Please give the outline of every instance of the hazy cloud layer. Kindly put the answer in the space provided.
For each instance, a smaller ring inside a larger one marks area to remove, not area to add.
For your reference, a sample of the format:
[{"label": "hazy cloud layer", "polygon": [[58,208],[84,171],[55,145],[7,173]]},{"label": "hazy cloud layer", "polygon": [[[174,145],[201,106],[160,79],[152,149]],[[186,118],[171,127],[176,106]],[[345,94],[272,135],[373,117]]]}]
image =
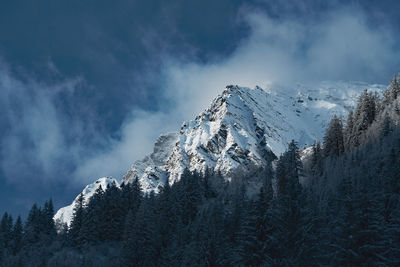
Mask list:
[{"label": "hazy cloud layer", "polygon": [[[247,9],[242,12],[242,19],[251,27],[250,35],[242,41],[233,54],[226,58],[208,64],[180,61],[166,56],[164,60],[162,82],[165,102],[171,103],[158,112],[133,112],[135,119],[126,121],[122,127],[122,138],[114,143],[110,150],[91,158],[77,169],[77,178],[83,175],[90,177],[93,170],[99,170],[95,176],[108,174],[120,177],[130,163],[151,151],[155,138],[164,131],[176,131],[183,120],[193,119],[195,115],[205,109],[212,99],[220,93],[227,84],[236,84],[252,87],[256,85],[264,86],[273,83],[311,82],[325,80],[359,80],[371,82],[387,82],[399,64],[398,60],[399,52],[394,48],[397,43],[394,33],[385,25],[371,27],[367,22],[365,15],[358,10],[351,8],[342,8],[330,13],[322,20],[311,23],[292,20],[277,21],[264,14]],[[104,162],[110,162],[105,166]]]},{"label": "hazy cloud layer", "polygon": [[[151,47],[152,53],[163,52],[155,55],[156,61],[146,63],[147,69],[137,73],[119,63],[117,57],[110,55],[110,71],[116,65],[121,79],[132,77],[127,83],[138,93],[125,92],[126,96],[115,97],[127,102],[132,101],[132,107],[116,131],[110,132],[104,131],[102,125],[123,119],[98,116],[94,108],[104,109],[101,114],[107,114],[106,109],[120,108],[118,101],[111,101],[106,107],[92,107],[97,98],[104,98],[101,91],[88,84],[84,77],[70,78],[63,77],[52,83],[42,83],[31,77],[22,79],[15,76],[4,62],[0,64],[0,124],[3,128],[0,134],[1,148],[1,172],[8,182],[18,185],[20,181],[50,184],[62,179],[72,183],[83,185],[101,176],[113,176],[119,179],[134,161],[151,152],[154,141],[162,133],[178,130],[183,121],[192,119],[208,105],[223,89],[227,84],[237,84],[250,87],[276,83],[310,82],[325,80],[360,80],[370,82],[387,82],[399,66],[399,39],[389,24],[379,22],[373,23],[361,9],[341,6],[312,19],[302,19],[295,16],[277,17],[248,6],[239,11],[238,23],[248,28],[248,34],[235,47],[230,55],[199,61],[181,54],[164,52],[170,50]],[[65,106],[80,100],[76,96],[83,95],[88,92],[93,96],[93,101],[78,108]],[[48,66],[50,71],[62,76],[56,66],[50,60]],[[144,97],[146,105],[139,105]],[[66,104],[64,98],[73,99]],[[150,88],[154,89],[154,94],[149,93]],[[142,42],[150,42],[147,37]],[[189,54],[194,53],[191,46]]]},{"label": "hazy cloud layer", "polygon": [[[1,63],[0,70],[0,86],[1,122],[3,129],[1,133],[1,169],[5,176],[12,182],[18,183],[27,176],[34,177],[38,174],[45,180],[49,177],[57,179],[56,171],[62,169],[62,165],[71,163],[79,158],[79,151],[83,149],[83,145],[79,142],[85,129],[78,120],[73,123],[67,121],[62,111],[57,108],[56,97],[62,93],[71,94],[80,82],[79,78],[70,80],[48,87],[47,85],[38,83],[34,80],[20,81],[10,73],[5,63]],[[69,143],[67,139],[72,133],[75,137],[75,143]],[[42,178],[37,180],[38,183],[43,182]]]}]

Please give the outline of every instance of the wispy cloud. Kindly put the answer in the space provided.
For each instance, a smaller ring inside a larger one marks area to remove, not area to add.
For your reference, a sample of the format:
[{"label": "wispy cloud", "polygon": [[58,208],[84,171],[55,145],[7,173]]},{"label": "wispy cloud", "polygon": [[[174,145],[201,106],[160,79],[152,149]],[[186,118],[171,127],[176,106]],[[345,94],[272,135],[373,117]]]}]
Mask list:
[{"label": "wispy cloud", "polygon": [[[157,112],[133,112],[133,119],[126,121],[122,128],[123,136],[109,151],[91,158],[78,169],[78,178],[83,172],[88,178],[93,169],[105,174],[112,174],[120,177],[130,163],[151,151],[155,138],[164,131],[175,131],[183,120],[190,120],[198,113],[205,109],[212,99],[219,94],[226,84],[236,84],[252,87],[256,85],[264,86],[272,83],[315,82],[325,80],[359,80],[371,82],[385,82],[399,64],[398,59],[399,52],[393,48],[398,41],[388,27],[371,27],[362,12],[353,8],[342,8],[326,14],[324,19],[311,24],[293,19],[283,20],[275,20],[263,13],[247,9],[242,12],[242,18],[251,29],[249,36],[241,42],[230,56],[215,62],[205,63],[177,60],[170,56],[164,57],[162,78],[163,98],[171,105],[167,105]],[[104,162],[111,163],[104,166]]]},{"label": "wispy cloud", "polygon": [[[22,180],[29,180],[36,177],[38,183],[45,182],[49,179],[58,179],[57,171],[62,170],[65,165],[72,164],[78,158],[83,148],[78,140],[83,134],[84,128],[79,121],[71,122],[67,120],[62,110],[57,108],[56,96],[62,93],[70,94],[81,81],[81,78],[72,79],[50,86],[32,80],[20,81],[9,70],[7,64],[0,62],[0,86],[1,124],[3,128],[1,132],[1,169],[9,182],[18,183]],[[72,133],[77,141],[73,143],[68,142],[68,138]],[[44,177],[38,180],[37,177]]]},{"label": "wispy cloud", "polygon": [[[71,79],[55,86],[47,86],[31,81],[22,83],[16,79],[3,67],[0,72],[1,96],[5,119],[8,123],[8,128],[2,139],[2,168],[8,177],[17,177],[18,173],[40,170],[48,177],[60,171],[59,166],[65,164],[70,166],[72,180],[81,183],[89,182],[100,176],[110,175],[120,179],[132,162],[151,152],[154,141],[163,132],[176,131],[183,120],[190,120],[198,113],[205,109],[212,99],[220,93],[226,84],[237,84],[250,87],[275,83],[307,82],[326,80],[361,80],[371,82],[385,82],[398,67],[399,52],[395,47],[399,45],[398,39],[389,27],[371,25],[362,11],[352,7],[341,7],[325,13],[323,17],[311,22],[294,18],[276,19],[260,11],[247,7],[240,14],[240,18],[250,29],[248,36],[240,42],[229,56],[208,63],[185,60],[174,55],[159,55],[162,59],[161,74],[144,76],[135,86],[143,86],[143,91],[150,84],[159,88],[162,93],[156,103],[162,103],[156,111],[142,110],[134,107],[121,126],[116,137],[108,136],[96,137],[95,127],[89,122],[70,121],[57,106],[54,95],[60,91],[74,90],[82,81],[78,79]],[[82,141],[88,137],[99,138],[92,143],[101,144],[95,148]],[[47,90],[34,90],[40,86]]]}]

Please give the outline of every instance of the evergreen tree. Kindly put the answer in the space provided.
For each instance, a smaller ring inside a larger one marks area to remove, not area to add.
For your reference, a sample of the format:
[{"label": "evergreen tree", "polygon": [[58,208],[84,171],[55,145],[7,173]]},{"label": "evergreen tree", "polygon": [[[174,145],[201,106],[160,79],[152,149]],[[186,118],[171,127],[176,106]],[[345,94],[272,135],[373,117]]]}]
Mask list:
[{"label": "evergreen tree", "polygon": [[[273,214],[274,228],[273,238],[278,247],[276,252],[271,257],[275,264],[286,265],[301,264],[311,263],[308,257],[310,248],[306,246],[307,242],[308,232],[311,227],[310,219],[306,211],[305,193],[300,184],[299,179],[301,174],[302,166],[297,146],[293,140],[289,145],[288,149],[280,158],[278,162],[276,175],[278,190],[277,202]],[[278,173],[278,168],[280,169]]]},{"label": "evergreen tree", "polygon": [[155,216],[152,204],[153,199],[152,197],[144,199],[135,217],[131,211],[127,219],[127,224],[125,230],[123,254],[124,259],[123,260],[126,265],[150,266],[158,260],[157,256],[157,245],[156,241],[158,241],[155,225]]},{"label": "evergreen tree", "polygon": [[136,245],[134,223],[135,225],[135,219],[136,219],[134,214],[133,211],[129,211],[129,212],[126,218],[126,223],[124,229],[124,236],[122,250],[122,264],[126,265],[127,266],[133,266],[138,263],[137,262],[137,257],[136,253],[138,249]]},{"label": "evergreen tree", "polygon": [[176,226],[178,220],[177,215],[177,202],[174,201],[174,196],[168,181],[167,181],[165,185],[161,194],[158,199],[158,214],[159,218],[158,221],[162,221],[163,223],[159,225],[158,230],[160,234],[161,242],[161,246],[163,250],[166,250],[172,238],[172,234]]},{"label": "evergreen tree", "polygon": [[186,169],[182,175],[179,185],[177,189],[178,189],[180,201],[179,200],[180,211],[180,215],[183,223],[187,224],[194,219],[197,214],[198,209],[198,205],[200,202],[202,197],[201,193],[201,189],[200,180],[199,174],[195,173],[189,173]]},{"label": "evergreen tree", "polygon": [[256,200],[250,202],[246,209],[243,211],[242,222],[239,232],[239,248],[240,258],[239,263],[248,266],[260,266],[266,263],[271,264],[271,259],[269,254],[269,250],[267,242],[269,242],[269,235],[272,235],[272,229],[270,223],[271,218],[270,214],[270,210],[272,206],[273,193],[271,177],[266,176]]},{"label": "evergreen tree", "polygon": [[[171,185],[167,181],[158,194],[150,193],[143,197],[138,179],[120,187],[110,184],[105,191],[99,187],[86,206],[82,193],[77,199],[72,222],[68,234],[72,242],[64,242],[62,232],[56,233],[53,219],[54,208],[51,199],[42,206],[33,205],[24,226],[20,218],[13,224],[11,216],[6,212],[0,222],[0,266],[7,266],[240,266],[397,266],[400,259],[400,137],[400,111],[395,110],[398,103],[398,94],[392,95],[397,79],[386,94],[392,99],[390,103],[381,100],[374,94],[365,91],[360,97],[354,114],[350,112],[344,131],[340,118],[335,116],[331,121],[324,139],[324,150],[318,142],[313,145],[311,155],[303,166],[296,143],[292,141],[277,161],[274,174],[268,156],[264,167],[249,174],[237,173],[229,182],[225,182],[221,174],[206,170],[203,176],[185,170],[180,180]],[[262,181],[258,194],[253,190]]]},{"label": "evergreen tree", "polygon": [[82,226],[84,222],[84,215],[85,211],[84,198],[83,194],[81,193],[78,198],[75,205],[73,213],[73,219],[72,219],[69,231],[69,237],[72,241],[75,246],[79,246],[83,245],[85,240],[83,239],[85,238],[81,233]]},{"label": "evergreen tree", "polygon": [[356,142],[355,139],[354,132],[353,132],[355,128],[354,125],[354,119],[353,110],[350,110],[346,121],[346,125],[344,129],[343,137],[344,143],[344,148],[347,152],[348,151],[353,147],[354,147]]},{"label": "evergreen tree", "polygon": [[2,217],[1,221],[0,222],[0,264],[3,258],[9,253],[10,246],[11,246],[10,242],[12,241],[12,216],[5,212]]},{"label": "evergreen tree", "polygon": [[360,146],[363,142],[365,137],[364,136],[366,131],[375,119],[377,115],[378,98],[377,95],[372,93],[365,90],[360,96],[356,107],[353,119],[353,127],[351,139],[352,140],[351,144],[354,148]]},{"label": "evergreen tree", "polygon": [[330,122],[328,128],[324,137],[324,150],[325,156],[337,156],[341,155],[344,151],[344,150],[343,127],[341,119],[339,118],[335,115]]},{"label": "evergreen tree", "polygon": [[322,150],[320,142],[315,142],[312,147],[312,151],[310,163],[310,168],[313,176],[321,176],[323,173],[323,150]]},{"label": "evergreen tree", "polygon": [[28,246],[32,245],[37,242],[38,242],[40,238],[41,230],[42,230],[40,220],[41,220],[42,212],[40,208],[38,207],[36,203],[32,206],[32,207],[28,215],[27,221],[26,221],[24,229],[24,241],[23,243]]},{"label": "evergreen tree", "polygon": [[298,148],[295,142],[293,140],[289,145],[288,150],[282,155],[278,161],[276,171],[277,182],[278,188],[278,196],[284,196],[288,195],[290,190],[296,190],[297,187],[298,189],[300,173],[302,169],[302,162],[301,162]]},{"label": "evergreen tree", "polygon": [[7,248],[9,248],[10,242],[12,237],[12,233],[13,221],[12,216],[5,212],[0,222],[0,247]]},{"label": "evergreen tree", "polygon": [[389,135],[393,130],[393,124],[389,115],[386,113],[383,118],[383,120],[380,127],[381,128],[381,132],[380,134],[385,137]]},{"label": "evergreen tree", "polygon": [[15,224],[13,228],[12,237],[12,247],[11,245],[12,252],[14,255],[20,251],[22,247],[23,230],[23,226],[22,221],[20,216],[18,216],[18,217]]},{"label": "evergreen tree", "polygon": [[388,89],[383,92],[384,99],[383,100],[385,105],[387,105],[393,102],[400,94],[400,83],[397,77],[395,76],[394,76],[388,88]]},{"label": "evergreen tree", "polygon": [[247,206],[243,213],[241,220],[241,224],[238,233],[238,247],[239,259],[237,263],[241,265],[250,266],[258,266],[263,263],[263,259],[262,242],[258,238],[258,229],[260,220],[259,215],[257,212],[257,204],[252,200]]},{"label": "evergreen tree", "polygon": [[88,243],[95,244],[103,240],[102,234],[101,221],[104,220],[102,212],[104,208],[104,193],[101,184],[95,191],[83,213],[79,216],[83,217],[80,228],[79,232],[75,233],[83,238],[82,242]]},{"label": "evergreen tree", "polygon": [[384,206],[384,194],[382,186],[377,178],[366,177],[365,176],[360,194],[360,203],[358,208],[360,211],[360,216],[359,218],[360,222],[357,229],[359,237],[358,242],[358,252],[360,256],[360,264],[367,262],[373,265],[377,265],[385,263],[387,253],[390,248],[390,236],[387,229],[383,214]]},{"label": "evergreen tree", "polygon": [[103,201],[103,205],[101,212],[100,222],[98,226],[101,233],[101,240],[112,240],[117,241],[121,239],[124,227],[125,220],[123,211],[124,211],[120,204],[120,190],[113,184],[108,186],[104,194]]},{"label": "evergreen tree", "polygon": [[54,213],[54,208],[52,200],[50,199],[50,200],[45,202],[42,214],[41,214],[43,222],[43,233],[45,234],[51,239],[55,238],[56,234],[55,224],[53,219]]}]

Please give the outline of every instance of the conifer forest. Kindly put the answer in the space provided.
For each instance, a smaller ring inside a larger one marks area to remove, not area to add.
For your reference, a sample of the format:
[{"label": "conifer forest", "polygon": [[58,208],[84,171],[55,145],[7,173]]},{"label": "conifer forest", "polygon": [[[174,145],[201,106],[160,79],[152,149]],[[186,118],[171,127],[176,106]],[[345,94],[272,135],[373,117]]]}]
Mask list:
[{"label": "conifer forest", "polygon": [[[54,210],[52,199],[41,205],[34,203],[25,221],[6,213],[2,216],[0,224],[0,266],[228,266],[399,266],[400,260],[400,81],[396,76],[386,91],[381,94],[366,90],[359,96],[357,106],[345,118],[334,116],[330,122],[323,139],[307,148],[299,148],[295,140],[290,143],[285,152],[277,158],[269,155],[267,164],[245,175],[237,173],[228,182],[220,173],[209,170],[203,174],[185,170],[180,180],[171,185],[167,184],[159,193],[144,193],[137,179],[120,187],[110,185],[106,188],[99,187],[87,205],[80,196],[74,208],[73,219],[70,226],[53,220]],[[256,188],[248,186],[245,181],[257,178],[261,185]]]}]

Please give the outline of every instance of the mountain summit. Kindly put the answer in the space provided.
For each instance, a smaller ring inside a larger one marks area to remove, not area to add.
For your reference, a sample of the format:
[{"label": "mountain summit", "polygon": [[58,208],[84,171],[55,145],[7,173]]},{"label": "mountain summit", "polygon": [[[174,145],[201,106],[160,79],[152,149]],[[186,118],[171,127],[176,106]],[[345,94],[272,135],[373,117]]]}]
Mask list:
[{"label": "mountain summit", "polygon": [[330,83],[326,82],[313,87],[298,84],[295,88],[286,88],[279,86],[263,89],[257,86],[253,89],[230,85],[226,87],[222,94],[215,98],[207,109],[191,121],[183,123],[179,132],[162,135],[156,141],[153,153],[134,163],[123,178],[123,183],[129,183],[138,178],[144,191],[159,191],[167,181],[171,184],[177,181],[185,168],[202,173],[207,169],[219,172],[228,179],[236,171],[248,172],[252,167],[263,166],[267,157],[278,156],[284,151],[291,140],[297,141],[300,147],[311,145],[315,140],[321,140],[328,123],[333,115],[346,116],[348,111],[355,106],[358,95],[365,89],[380,91],[385,87],[378,85],[370,85],[363,83],[348,83],[342,82]]},{"label": "mountain summit", "polygon": [[[291,140],[295,140],[302,147],[310,146],[315,140],[322,140],[324,131],[333,115],[346,116],[349,110],[355,106],[358,96],[366,89],[380,92],[386,87],[381,85],[373,85],[357,82],[326,82],[310,86],[300,84],[293,87],[274,86],[264,89],[257,86],[253,89],[230,85],[225,88],[222,93],[213,100],[209,107],[193,120],[183,123],[179,132],[163,134],[156,140],[153,152],[141,160],[135,161],[122,179],[121,184],[130,183],[137,178],[145,192],[160,192],[167,182],[171,184],[179,180],[184,170],[195,171],[203,174],[207,169],[221,173],[226,180],[231,179],[234,172],[246,173],[283,153]],[[73,205],[59,209],[54,219],[69,223],[72,213]],[[85,188],[97,188],[89,185]]]}]

